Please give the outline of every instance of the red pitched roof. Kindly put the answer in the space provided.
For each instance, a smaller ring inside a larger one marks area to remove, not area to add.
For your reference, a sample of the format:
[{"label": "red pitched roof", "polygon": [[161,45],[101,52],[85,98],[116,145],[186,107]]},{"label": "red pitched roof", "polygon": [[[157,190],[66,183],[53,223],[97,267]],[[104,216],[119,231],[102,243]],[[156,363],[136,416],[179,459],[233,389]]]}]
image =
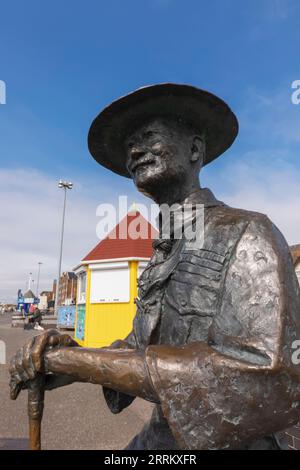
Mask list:
[{"label": "red pitched roof", "polygon": [[[82,261],[90,261],[125,258],[127,259],[134,258],[150,258],[153,250],[152,245],[153,240],[157,234],[156,229],[138,212],[129,212],[114,229],[110,232],[108,236],[97,244],[96,247],[85,256]],[[133,239],[130,235],[131,230],[137,237],[138,233],[142,234],[136,239]]]}]

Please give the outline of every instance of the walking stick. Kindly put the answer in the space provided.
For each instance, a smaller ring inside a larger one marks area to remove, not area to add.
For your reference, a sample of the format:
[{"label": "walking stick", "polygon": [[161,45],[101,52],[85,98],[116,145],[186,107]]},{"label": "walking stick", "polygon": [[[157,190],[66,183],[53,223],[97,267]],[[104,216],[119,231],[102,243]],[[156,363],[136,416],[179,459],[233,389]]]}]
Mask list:
[{"label": "walking stick", "polygon": [[45,382],[44,375],[40,374],[33,381],[29,381],[28,392],[28,406],[29,428],[29,432],[30,450],[41,450],[41,423],[43,414],[44,402]]}]

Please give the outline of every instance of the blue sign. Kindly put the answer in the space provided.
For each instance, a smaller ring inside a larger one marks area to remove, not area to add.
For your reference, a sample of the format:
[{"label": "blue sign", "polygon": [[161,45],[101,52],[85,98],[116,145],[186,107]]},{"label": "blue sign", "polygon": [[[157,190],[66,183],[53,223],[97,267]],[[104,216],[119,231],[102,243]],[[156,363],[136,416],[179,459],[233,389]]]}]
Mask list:
[{"label": "blue sign", "polygon": [[77,306],[74,305],[70,306],[62,306],[58,308],[58,312],[57,325],[61,327],[74,328],[75,324],[75,319],[76,307]]},{"label": "blue sign", "polygon": [[85,329],[85,320],[86,306],[85,304],[81,304],[77,306],[77,313],[76,330],[75,337],[80,340],[83,341],[84,341]]}]

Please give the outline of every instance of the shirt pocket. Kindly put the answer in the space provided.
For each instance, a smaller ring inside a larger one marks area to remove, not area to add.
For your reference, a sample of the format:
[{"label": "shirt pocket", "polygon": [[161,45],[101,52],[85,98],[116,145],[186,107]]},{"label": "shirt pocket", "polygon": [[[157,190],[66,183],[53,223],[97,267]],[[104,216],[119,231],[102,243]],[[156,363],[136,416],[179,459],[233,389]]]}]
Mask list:
[{"label": "shirt pocket", "polygon": [[167,302],[182,315],[213,316],[216,311],[225,261],[226,261],[226,255],[222,255],[209,251],[199,249],[196,253],[186,252],[181,253],[179,262],[175,271],[172,275],[166,297]]},{"label": "shirt pocket", "polygon": [[173,277],[179,280],[182,275],[192,282],[201,283],[201,279],[204,284],[208,286],[210,282],[219,282],[221,279],[224,266],[226,259],[226,254],[222,255],[214,252],[202,249],[195,252],[185,251],[181,253],[178,265]]}]

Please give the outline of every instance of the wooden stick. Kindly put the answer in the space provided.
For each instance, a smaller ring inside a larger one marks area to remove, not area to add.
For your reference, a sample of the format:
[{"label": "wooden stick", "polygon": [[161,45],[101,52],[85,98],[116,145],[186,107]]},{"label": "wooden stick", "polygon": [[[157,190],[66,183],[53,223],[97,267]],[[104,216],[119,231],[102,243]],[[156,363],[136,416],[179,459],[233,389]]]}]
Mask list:
[{"label": "wooden stick", "polygon": [[30,446],[30,450],[41,450],[41,420],[37,419],[33,419],[29,418],[29,434]]},{"label": "wooden stick", "polygon": [[29,382],[28,391],[28,406],[29,428],[29,432],[30,450],[41,450],[41,423],[43,414],[44,402],[44,376],[40,374],[37,378]]}]

